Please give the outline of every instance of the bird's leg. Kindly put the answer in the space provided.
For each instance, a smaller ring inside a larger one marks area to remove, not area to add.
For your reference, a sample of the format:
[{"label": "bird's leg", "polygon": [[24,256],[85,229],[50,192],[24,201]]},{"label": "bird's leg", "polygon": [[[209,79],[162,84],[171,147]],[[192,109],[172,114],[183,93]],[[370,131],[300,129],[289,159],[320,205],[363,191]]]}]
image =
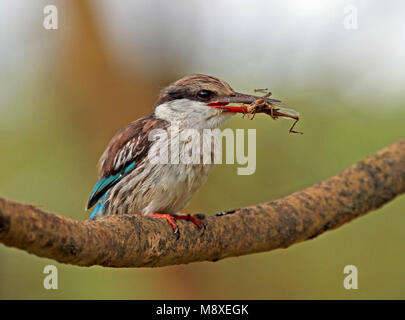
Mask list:
[{"label": "bird's leg", "polygon": [[168,221],[177,237],[179,238],[180,234],[179,233],[179,229],[177,225],[176,220],[184,220],[189,221],[196,225],[198,228],[202,230],[201,236],[205,231],[205,226],[203,222],[199,219],[189,214],[185,215],[170,214],[156,213],[148,213],[147,215],[152,217],[164,219]]},{"label": "bird's leg", "polygon": [[202,230],[202,234],[204,233],[205,229],[205,224],[199,219],[189,214],[185,215],[180,215],[174,214],[172,215],[175,219],[180,220],[184,220],[189,221],[196,225],[198,228]]},{"label": "bird's leg", "polygon": [[149,213],[148,215],[152,217],[164,219],[168,221],[172,228],[175,234],[179,234],[179,230],[176,222],[176,218],[169,214],[153,213]]}]

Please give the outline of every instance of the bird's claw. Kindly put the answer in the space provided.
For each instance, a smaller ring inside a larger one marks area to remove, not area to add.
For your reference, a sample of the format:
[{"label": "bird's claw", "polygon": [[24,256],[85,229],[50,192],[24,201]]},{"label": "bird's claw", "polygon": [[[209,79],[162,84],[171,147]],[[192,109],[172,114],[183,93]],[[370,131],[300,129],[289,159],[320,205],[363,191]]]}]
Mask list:
[{"label": "bird's claw", "polygon": [[205,233],[206,227],[204,223],[198,218],[189,214],[185,215],[172,215],[176,220],[180,219],[192,222],[194,224],[201,230],[201,232],[200,236],[201,236]]},{"label": "bird's claw", "polygon": [[198,218],[190,215],[190,214],[185,215],[167,214],[155,213],[151,213],[150,216],[167,220],[172,228],[174,233],[179,240],[180,236],[180,233],[176,220],[184,220],[189,221],[196,225],[201,231],[200,237],[201,236],[205,233],[206,225]]},{"label": "bird's claw", "polygon": [[204,235],[206,228],[206,226],[203,222],[202,225],[200,229],[201,229],[200,237],[202,237]]},{"label": "bird's claw", "polygon": [[178,240],[180,238],[180,234],[178,226],[176,224],[176,228],[174,230],[174,235],[176,236],[176,240]]}]

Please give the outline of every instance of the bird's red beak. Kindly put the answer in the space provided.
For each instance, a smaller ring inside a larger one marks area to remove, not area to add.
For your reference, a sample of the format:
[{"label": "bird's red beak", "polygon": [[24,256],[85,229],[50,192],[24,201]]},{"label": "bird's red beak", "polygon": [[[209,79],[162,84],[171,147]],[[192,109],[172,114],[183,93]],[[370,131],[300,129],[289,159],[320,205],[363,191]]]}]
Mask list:
[{"label": "bird's red beak", "polygon": [[[215,108],[221,109],[225,112],[240,113],[244,113],[244,114],[248,112],[247,107],[243,104],[250,104],[259,99],[262,99],[271,104],[274,105],[280,104],[282,101],[274,99],[239,93],[234,93],[228,96],[222,97],[218,100],[209,103],[208,106]],[[242,104],[242,106],[229,106],[233,103],[238,104]]]},{"label": "bird's red beak", "polygon": [[[272,106],[276,106],[272,110],[268,109],[260,108],[253,113],[266,113],[270,115],[274,118],[281,117],[295,119],[297,122],[299,118],[299,113],[295,110],[282,107],[278,106],[283,103],[279,100],[256,96],[239,93],[235,93],[221,98],[216,101],[208,102],[208,106],[215,108],[220,109],[224,112],[237,113],[241,113],[245,114],[249,113],[248,106],[257,100],[264,100]],[[238,106],[231,106],[232,103],[243,104]]]}]

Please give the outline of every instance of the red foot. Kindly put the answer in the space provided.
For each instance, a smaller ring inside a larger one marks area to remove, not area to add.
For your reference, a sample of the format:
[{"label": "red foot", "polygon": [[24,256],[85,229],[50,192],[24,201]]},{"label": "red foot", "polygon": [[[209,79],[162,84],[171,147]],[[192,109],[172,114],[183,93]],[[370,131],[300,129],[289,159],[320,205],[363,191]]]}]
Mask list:
[{"label": "red foot", "polygon": [[159,218],[167,220],[173,229],[174,233],[178,233],[178,227],[176,221],[176,220],[172,215],[168,214],[155,213],[151,213],[147,215],[157,218]]},{"label": "red foot", "polygon": [[202,230],[202,234],[203,234],[205,230],[205,226],[203,222],[197,218],[194,217],[189,214],[185,215],[169,214],[155,213],[151,213],[147,215],[157,218],[161,218],[167,220],[171,226],[175,234],[179,234],[179,230],[177,225],[176,220],[184,220],[189,221],[195,224],[198,228]]},{"label": "red foot", "polygon": [[190,215],[191,214],[183,215],[178,215],[174,214],[172,215],[175,219],[180,220],[184,220],[189,221],[196,225],[199,229],[203,229],[205,226],[202,221],[195,217]]}]

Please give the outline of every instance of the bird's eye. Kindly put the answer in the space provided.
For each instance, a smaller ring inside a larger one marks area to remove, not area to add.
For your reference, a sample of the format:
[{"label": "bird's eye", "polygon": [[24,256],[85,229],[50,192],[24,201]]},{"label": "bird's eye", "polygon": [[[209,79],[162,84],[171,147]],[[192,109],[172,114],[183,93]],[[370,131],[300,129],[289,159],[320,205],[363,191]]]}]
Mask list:
[{"label": "bird's eye", "polygon": [[206,90],[200,90],[197,94],[197,96],[201,99],[206,100],[210,98],[211,96],[212,98],[213,93],[212,91]]}]

